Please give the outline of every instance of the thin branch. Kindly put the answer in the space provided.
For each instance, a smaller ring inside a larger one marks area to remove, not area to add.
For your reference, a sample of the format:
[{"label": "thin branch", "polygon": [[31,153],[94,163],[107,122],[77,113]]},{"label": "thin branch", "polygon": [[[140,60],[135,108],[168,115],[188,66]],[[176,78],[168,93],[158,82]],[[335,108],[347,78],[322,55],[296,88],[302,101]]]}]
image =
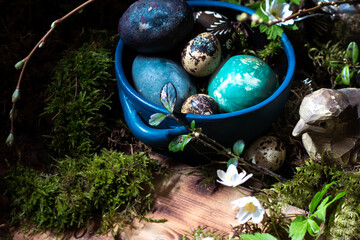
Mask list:
[{"label": "thin branch", "polygon": [[338,6],[344,4],[349,4],[351,5],[360,3],[360,1],[358,0],[344,0],[340,1],[322,2],[318,2],[318,5],[314,7],[306,9],[301,9],[301,8],[295,13],[285,18],[275,21],[268,23],[262,23],[268,26],[270,26],[274,25],[278,23],[285,22],[289,20],[297,18],[305,15],[310,14],[315,11],[327,6]]},{"label": "thin branch", "polygon": [[[288,180],[286,179],[280,175],[277,174],[268,169],[258,165],[246,161],[242,158],[228,150],[222,145],[214,140],[210,138],[206,135],[200,133],[200,136],[204,138],[210,142],[207,142],[200,138],[195,135],[199,132],[197,132],[192,129],[181,121],[175,116],[172,114],[168,114],[165,116],[170,117],[183,126],[188,130],[194,135],[196,139],[206,146],[227,157],[233,158],[237,158],[241,163],[250,167],[253,169],[275,178],[279,181],[284,181]],[[219,147],[220,149],[216,148],[214,145],[210,144],[212,143]]]},{"label": "thin branch", "polygon": [[[21,82],[23,78],[24,72],[28,62],[37,49],[38,48],[42,46],[47,38],[53,31],[57,25],[75,13],[81,10],[86,6],[96,0],[88,0],[71,11],[62,17],[56,20],[51,24],[51,28],[48,31],[37,43],[27,56],[23,59],[23,63],[16,87],[17,90],[20,90],[21,84]],[[14,130],[14,120],[15,102],[13,102],[12,107],[11,119],[11,123],[10,134],[13,134]]]}]

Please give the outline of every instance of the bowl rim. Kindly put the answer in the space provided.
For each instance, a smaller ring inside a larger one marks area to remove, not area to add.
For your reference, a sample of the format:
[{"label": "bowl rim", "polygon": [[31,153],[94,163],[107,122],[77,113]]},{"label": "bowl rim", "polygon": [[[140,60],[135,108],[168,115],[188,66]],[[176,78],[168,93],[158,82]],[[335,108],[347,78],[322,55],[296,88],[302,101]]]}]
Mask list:
[{"label": "bowl rim", "polygon": [[[261,102],[248,108],[232,112],[209,115],[186,114],[186,118],[189,120],[220,120],[220,119],[236,117],[242,115],[253,112],[262,108],[269,104],[281,95],[287,88],[291,86],[292,79],[295,71],[295,56],[293,48],[285,33],[282,34],[281,41],[287,60],[288,65],[285,77],[283,81],[273,94]],[[126,77],[122,67],[123,63],[122,55],[125,45],[122,39],[120,39],[117,46],[115,54],[115,68],[116,76],[119,78],[117,82],[125,94],[131,94],[127,96],[130,97],[141,103],[147,107],[152,109],[153,112],[168,113],[164,108],[151,102],[140,95],[130,84]],[[186,1],[192,7],[218,7],[227,8],[251,14],[255,13],[255,11],[247,7],[235,4],[217,1]]]}]

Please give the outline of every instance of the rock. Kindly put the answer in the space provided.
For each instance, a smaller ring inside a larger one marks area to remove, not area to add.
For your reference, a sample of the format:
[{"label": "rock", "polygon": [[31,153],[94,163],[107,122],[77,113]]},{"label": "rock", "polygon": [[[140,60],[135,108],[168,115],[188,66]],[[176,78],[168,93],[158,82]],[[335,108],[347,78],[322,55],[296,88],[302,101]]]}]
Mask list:
[{"label": "rock", "polygon": [[278,87],[279,83],[277,77],[271,67],[259,58],[248,55],[237,55],[230,58],[212,78],[209,83],[208,88],[208,94],[216,100],[219,103],[221,112],[231,112],[241,110],[257,104],[269,97]]},{"label": "rock", "polygon": [[187,37],[193,28],[194,23],[193,12],[190,6],[185,1],[179,0],[139,0],[131,5],[125,12],[120,19],[118,26],[118,31],[121,38],[125,44],[140,52],[162,52],[170,50]]},{"label": "rock", "polygon": [[148,100],[160,106],[162,106],[160,99],[160,93],[164,84],[171,82],[177,90],[177,100],[175,106],[175,110],[180,112],[183,102],[192,95],[196,94],[196,87],[193,83],[188,73],[183,69],[181,65],[171,60],[165,58],[148,56],[142,55],[138,55],[134,60],[132,67],[132,75],[135,88],[139,93],[141,95]]},{"label": "rock", "polygon": [[211,97],[205,94],[195,94],[197,95],[190,96],[183,104],[181,109],[181,113],[188,114],[208,115],[221,113],[220,112],[220,111],[218,103]]},{"label": "rock", "polygon": [[279,169],[284,162],[286,157],[286,152],[285,147],[281,140],[273,136],[263,136],[254,141],[250,146],[244,153],[244,159],[252,163],[266,168],[272,171]]},{"label": "rock", "polygon": [[203,77],[211,75],[215,70],[219,64],[221,60],[221,48],[220,43],[216,37],[215,38],[213,34],[205,32],[200,34],[193,39],[189,41],[182,52],[181,57],[181,61],[184,68],[188,73],[197,77]]}]

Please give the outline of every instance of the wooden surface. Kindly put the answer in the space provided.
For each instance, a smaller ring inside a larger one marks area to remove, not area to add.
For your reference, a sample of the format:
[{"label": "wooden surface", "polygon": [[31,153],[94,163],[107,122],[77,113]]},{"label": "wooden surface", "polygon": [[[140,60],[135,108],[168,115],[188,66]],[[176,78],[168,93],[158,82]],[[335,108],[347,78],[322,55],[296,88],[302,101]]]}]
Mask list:
[{"label": "wooden surface", "polygon": [[[153,209],[147,216],[156,219],[166,218],[168,222],[160,223],[152,223],[144,221],[135,220],[132,224],[126,227],[115,239],[134,240],[172,240],[179,239],[189,231],[195,230],[199,226],[208,226],[209,229],[215,229],[220,233],[225,233],[230,234],[233,226],[239,225],[235,217],[237,211],[232,209],[231,201],[235,200],[244,196],[234,188],[224,186],[220,184],[214,184],[210,186],[204,187],[203,178],[201,175],[195,175],[185,176],[189,171],[194,170],[188,166],[166,159],[160,155],[154,155],[155,158],[159,158],[170,170],[167,178],[162,177],[156,180],[155,185],[156,193],[154,193],[155,201]],[[48,232],[31,236],[26,235],[27,239],[32,240],[52,240],[56,237]],[[106,240],[114,239],[111,234],[98,236],[93,234],[89,229],[86,234],[81,239],[93,239]],[[290,214],[299,212],[298,208],[290,208],[285,211]],[[239,188],[243,193],[251,195],[251,191],[240,186]],[[24,234],[17,233],[14,238],[17,240],[24,239]],[[72,233],[62,237],[62,239],[76,239]]]}]

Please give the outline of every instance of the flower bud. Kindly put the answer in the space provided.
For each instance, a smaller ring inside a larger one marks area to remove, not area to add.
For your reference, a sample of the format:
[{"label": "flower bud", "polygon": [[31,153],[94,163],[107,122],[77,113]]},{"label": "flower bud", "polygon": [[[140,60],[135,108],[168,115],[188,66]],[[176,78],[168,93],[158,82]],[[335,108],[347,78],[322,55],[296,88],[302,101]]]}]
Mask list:
[{"label": "flower bud", "polygon": [[259,19],[260,18],[259,15],[255,14],[254,14],[252,15],[251,16],[251,20],[255,22],[257,22]]},{"label": "flower bud", "polygon": [[14,143],[14,135],[11,133],[10,133],[6,140],[6,143],[8,147],[11,147]]},{"label": "flower bud", "polygon": [[245,20],[248,16],[248,14],[244,12],[242,13],[241,14],[237,16],[237,21],[241,22]]},{"label": "flower bud", "polygon": [[15,91],[13,93],[12,97],[12,101],[13,103],[17,102],[20,98],[20,90],[19,89],[15,89]]},{"label": "flower bud", "polygon": [[38,48],[42,48],[44,46],[44,42],[41,42],[38,46]]},{"label": "flower bud", "polygon": [[53,21],[51,25],[52,30],[54,27],[55,29],[55,27],[57,23],[57,21]]},{"label": "flower bud", "polygon": [[15,68],[19,70],[20,69],[23,67],[25,61],[24,60],[23,58],[22,60],[18,62],[15,64]]}]

